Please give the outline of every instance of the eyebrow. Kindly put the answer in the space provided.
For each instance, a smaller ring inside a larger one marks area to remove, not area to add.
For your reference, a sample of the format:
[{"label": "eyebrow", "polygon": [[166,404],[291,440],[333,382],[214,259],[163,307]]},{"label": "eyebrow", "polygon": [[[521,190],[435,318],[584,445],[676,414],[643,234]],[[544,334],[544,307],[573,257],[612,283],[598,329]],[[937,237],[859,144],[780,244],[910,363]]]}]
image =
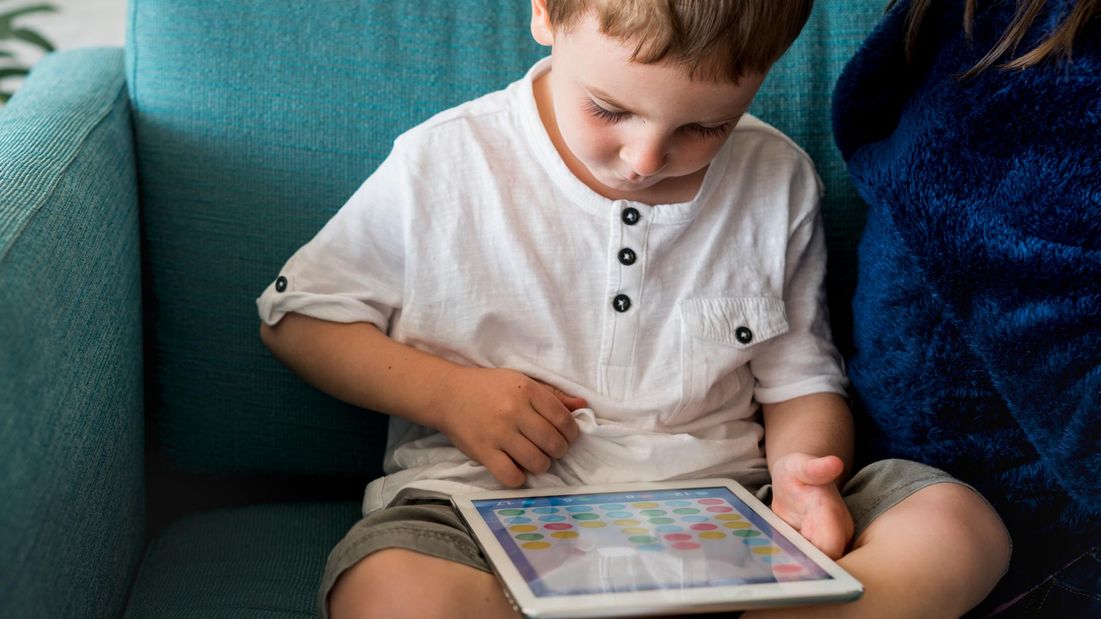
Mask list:
[{"label": "eyebrow", "polygon": [[[591,96],[594,96],[604,102],[624,112],[634,114],[634,113],[629,107],[622,104],[606,93],[598,88],[593,86],[582,85],[583,89]],[[745,111],[727,119],[710,121],[697,121],[689,124],[706,125],[713,125],[717,126],[735,121],[745,114]]]}]

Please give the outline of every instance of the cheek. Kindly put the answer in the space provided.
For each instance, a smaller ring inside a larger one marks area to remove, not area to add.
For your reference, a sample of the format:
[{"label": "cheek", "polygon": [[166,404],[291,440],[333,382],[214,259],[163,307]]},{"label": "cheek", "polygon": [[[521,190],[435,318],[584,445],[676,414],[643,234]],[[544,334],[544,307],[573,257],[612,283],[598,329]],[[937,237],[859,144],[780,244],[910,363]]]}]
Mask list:
[{"label": "cheek", "polygon": [[604,160],[617,153],[617,142],[614,129],[598,119],[592,118],[587,115],[577,115],[572,118],[568,127],[562,127],[564,140],[575,156],[586,161],[593,161]]}]

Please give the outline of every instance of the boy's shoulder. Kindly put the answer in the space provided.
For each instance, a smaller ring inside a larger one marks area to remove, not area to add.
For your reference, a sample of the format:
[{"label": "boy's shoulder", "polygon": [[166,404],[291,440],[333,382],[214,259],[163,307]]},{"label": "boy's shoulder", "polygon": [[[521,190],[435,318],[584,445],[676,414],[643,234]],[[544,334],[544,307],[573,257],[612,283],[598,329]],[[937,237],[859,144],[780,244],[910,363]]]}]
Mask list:
[{"label": "boy's shoulder", "polygon": [[436,147],[451,142],[455,147],[470,146],[479,142],[472,137],[489,132],[502,138],[514,133],[520,128],[515,112],[523,103],[515,83],[505,88],[491,92],[436,113],[420,123],[402,133],[395,141],[395,145],[401,145],[407,148],[417,145],[431,145]]},{"label": "boy's shoulder", "polygon": [[779,155],[785,155],[803,164],[814,166],[813,161],[803,148],[782,131],[752,114],[746,113],[739,121],[735,129],[735,139],[745,143],[751,143],[759,145]]}]

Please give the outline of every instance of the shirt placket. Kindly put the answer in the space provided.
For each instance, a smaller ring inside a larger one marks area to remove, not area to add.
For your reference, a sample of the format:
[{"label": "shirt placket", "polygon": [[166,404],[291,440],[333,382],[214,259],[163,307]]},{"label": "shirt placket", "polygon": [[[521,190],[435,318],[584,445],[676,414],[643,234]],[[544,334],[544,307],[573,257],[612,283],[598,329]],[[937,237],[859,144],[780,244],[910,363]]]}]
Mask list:
[{"label": "shirt placket", "polygon": [[605,316],[601,350],[600,391],[618,399],[625,398],[633,378],[634,358],[644,300],[643,292],[646,245],[653,212],[650,206],[624,201],[615,201],[617,215],[611,219],[609,239]]}]

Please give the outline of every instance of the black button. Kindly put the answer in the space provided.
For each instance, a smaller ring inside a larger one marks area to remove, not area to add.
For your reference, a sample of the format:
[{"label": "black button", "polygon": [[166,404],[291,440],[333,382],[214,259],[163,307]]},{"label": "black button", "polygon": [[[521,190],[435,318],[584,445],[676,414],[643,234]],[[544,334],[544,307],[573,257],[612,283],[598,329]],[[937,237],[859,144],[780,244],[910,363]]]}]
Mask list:
[{"label": "black button", "polygon": [[615,310],[622,313],[628,311],[631,306],[631,301],[629,297],[620,293],[613,300],[612,304]]},{"label": "black button", "polygon": [[280,275],[275,282],[275,287],[276,291],[281,293],[285,291],[288,285],[288,281],[286,277]]},{"label": "black button", "polygon": [[635,225],[640,219],[640,214],[638,210],[632,207],[627,207],[622,212],[622,221],[628,225]]},{"label": "black button", "polygon": [[634,251],[629,248],[624,248],[619,251],[618,258],[622,265],[630,266],[636,262],[637,257]]},{"label": "black button", "polygon": [[743,344],[749,344],[753,339],[753,333],[749,328],[742,326],[736,328],[735,333],[735,337],[737,341]]}]

